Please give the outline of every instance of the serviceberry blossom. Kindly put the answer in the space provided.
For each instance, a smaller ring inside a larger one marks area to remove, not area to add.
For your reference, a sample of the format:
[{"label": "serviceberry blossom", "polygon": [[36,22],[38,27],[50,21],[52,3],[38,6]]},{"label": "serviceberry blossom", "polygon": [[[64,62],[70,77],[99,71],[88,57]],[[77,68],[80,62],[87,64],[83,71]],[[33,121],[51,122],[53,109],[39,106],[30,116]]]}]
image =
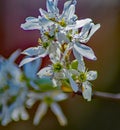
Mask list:
[{"label": "serviceberry blossom", "polygon": [[40,100],[41,102],[36,111],[33,123],[36,125],[38,125],[41,120],[43,117],[47,112],[48,107],[50,107],[50,108],[57,118],[60,124],[61,125],[63,126],[67,124],[67,120],[60,107],[57,102],[59,102],[67,99],[68,98],[67,94],[64,93],[58,90],[53,90],[55,91],[49,91],[41,93],[41,94],[33,92],[29,92],[29,96],[28,94],[29,100],[28,98],[27,103],[28,107],[31,107],[35,102]]},{"label": "serviceberry blossom", "polygon": [[88,71],[85,67],[85,65],[82,59],[81,58],[81,63],[80,63],[76,60],[73,61],[71,65],[71,69],[69,73],[68,72],[67,76],[74,91],[77,92],[79,90],[83,91],[82,92],[82,94],[85,100],[86,99],[88,101],[90,101],[92,96],[92,84],[89,82],[95,80],[97,77],[97,71],[93,71],[92,69],[92,71]]},{"label": "serviceberry blossom", "polygon": [[0,59],[0,120],[2,125],[6,125],[13,120],[18,121],[20,119],[26,120],[29,117],[26,110],[25,109],[24,103],[25,103],[27,92],[28,88],[27,90],[26,84],[25,82],[21,82],[22,72],[17,66],[14,62],[19,55],[20,55],[20,51],[18,50],[12,54],[9,58],[10,59],[5,59],[5,58],[1,56]]}]

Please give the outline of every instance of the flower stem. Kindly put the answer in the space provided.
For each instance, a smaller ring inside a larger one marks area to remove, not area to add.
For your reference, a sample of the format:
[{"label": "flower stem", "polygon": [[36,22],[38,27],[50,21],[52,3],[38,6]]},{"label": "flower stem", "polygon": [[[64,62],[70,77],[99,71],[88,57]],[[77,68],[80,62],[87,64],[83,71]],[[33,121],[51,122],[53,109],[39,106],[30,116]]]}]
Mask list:
[{"label": "flower stem", "polygon": [[[98,91],[94,91],[92,95],[92,98],[95,99],[97,98],[102,99],[115,100],[117,101],[118,100],[119,102],[120,98],[120,93],[114,94],[115,93],[102,92]],[[79,89],[79,91],[75,93],[75,94],[83,96],[82,95],[82,93]]]}]

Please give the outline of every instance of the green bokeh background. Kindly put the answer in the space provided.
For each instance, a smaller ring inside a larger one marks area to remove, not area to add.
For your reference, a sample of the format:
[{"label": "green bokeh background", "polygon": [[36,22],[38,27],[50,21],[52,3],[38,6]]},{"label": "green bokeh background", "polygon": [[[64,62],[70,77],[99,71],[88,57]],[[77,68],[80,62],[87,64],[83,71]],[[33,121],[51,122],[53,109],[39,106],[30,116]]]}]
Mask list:
[{"label": "green bokeh background", "polygon": [[[97,61],[92,61],[85,59],[86,63],[89,69],[93,69],[98,70],[98,79],[93,83],[94,85],[93,89],[96,90],[116,93],[120,93],[120,75],[119,77],[120,71],[120,0],[77,0],[78,2],[76,6],[76,13],[79,17],[79,19],[84,18],[92,18],[95,23],[100,23],[101,27],[90,40],[87,44],[92,47],[98,59]],[[47,114],[42,121],[38,126],[34,126],[32,122],[33,117],[38,104],[37,104],[29,111],[30,115],[30,120],[26,121],[13,122],[8,125],[4,127],[0,125],[0,130],[27,130],[25,129],[34,130],[62,130],[60,129],[67,130],[120,130],[120,101],[116,101],[99,99],[94,99],[90,102],[86,102],[79,96],[73,97],[71,94],[69,100],[60,103],[64,112],[68,119],[68,125],[62,128],[58,123],[55,116],[52,114],[50,109]],[[22,50],[28,47],[37,45],[37,40],[39,36],[39,31],[25,31],[20,28],[20,24],[23,23],[25,18],[29,16],[33,16],[37,17],[39,14],[38,10],[40,7],[45,9],[45,0],[1,0],[0,3],[0,47],[0,54],[7,58],[12,52],[19,48]],[[65,0],[59,0],[59,6],[61,10],[62,10]]]}]

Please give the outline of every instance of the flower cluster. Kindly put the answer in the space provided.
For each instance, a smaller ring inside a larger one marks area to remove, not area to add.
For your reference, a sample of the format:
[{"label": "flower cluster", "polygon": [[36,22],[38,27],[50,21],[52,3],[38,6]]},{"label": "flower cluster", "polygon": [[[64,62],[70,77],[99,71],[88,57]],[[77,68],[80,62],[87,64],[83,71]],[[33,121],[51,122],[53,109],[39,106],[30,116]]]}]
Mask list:
[{"label": "flower cluster", "polygon": [[[32,47],[28,48],[22,52],[18,50],[11,55],[8,60],[1,56],[0,59],[0,121],[2,125],[6,125],[8,123],[13,120],[18,121],[21,117],[21,119],[25,120],[29,118],[26,108],[31,108],[37,100],[41,102],[37,109],[35,115],[33,123],[36,125],[41,121],[42,117],[47,113],[48,106],[57,118],[59,123],[63,126],[67,124],[67,120],[60,107],[58,103],[60,101],[66,100],[68,97],[68,92],[76,93],[80,91],[84,99],[90,101],[92,97],[92,86],[91,81],[97,79],[97,71],[89,70],[87,69],[85,64],[84,59],[85,58],[92,60],[96,60],[97,59],[92,49],[88,46],[86,44],[94,33],[100,28],[100,24],[94,24],[92,19],[88,18],[79,20],[75,12],[75,6],[77,2],[76,0],[69,0],[65,2],[62,13],[61,14],[58,8],[58,0],[46,0],[47,11],[40,8],[40,16],[37,17],[39,18],[31,17],[26,18],[26,23],[21,24],[21,28],[25,30],[39,30],[40,36],[38,39],[38,44],[36,47]],[[20,53],[26,55],[24,59],[20,63],[18,68],[16,64],[14,62]],[[42,59],[47,56],[49,58],[49,62],[47,66],[42,67]],[[22,67],[24,68],[20,69],[19,67]]]},{"label": "flower cluster", "polygon": [[[26,18],[26,22],[23,24],[21,24],[21,28],[25,30],[32,30],[36,29],[40,31],[41,36],[38,41],[39,41],[39,45],[36,47],[31,47],[23,51],[22,53],[30,57],[27,57],[21,61],[20,66],[22,66],[27,63],[35,60],[40,58],[41,59],[45,57],[45,56],[49,56],[49,58],[51,62],[52,63],[45,67],[40,69],[40,71],[36,74],[41,78],[46,78],[50,79],[53,83],[54,87],[58,87],[60,89],[64,91],[62,88],[62,84],[63,82],[67,82],[72,89],[71,91],[76,92],[80,90],[82,91],[83,97],[89,101],[91,100],[92,90],[92,86],[90,82],[88,81],[95,80],[97,77],[97,72],[95,71],[87,71],[84,61],[84,57],[89,59],[91,60],[95,60],[97,59],[92,49],[86,45],[86,44],[93,34],[100,28],[100,24],[94,24],[90,18],[89,18],[78,20],[76,13],[75,15],[75,10],[76,0],[70,0],[66,2],[65,2],[63,10],[61,14],[58,12],[60,12],[57,6],[59,1],[57,0],[48,0],[46,1],[47,11],[44,10],[40,8],[39,10],[41,15],[37,18],[33,17],[30,17]],[[74,59],[69,58],[72,55],[74,55]]]},{"label": "flower cluster", "polygon": [[23,73],[20,69],[14,62],[16,58],[20,55],[20,51],[18,50],[12,54],[9,58],[10,59],[5,59],[5,58],[1,56],[0,59],[0,120],[2,125],[6,125],[13,120],[18,121],[20,119],[27,120],[28,118],[29,117],[24,105],[26,98],[28,90],[28,89],[25,82],[21,81],[22,73]]}]

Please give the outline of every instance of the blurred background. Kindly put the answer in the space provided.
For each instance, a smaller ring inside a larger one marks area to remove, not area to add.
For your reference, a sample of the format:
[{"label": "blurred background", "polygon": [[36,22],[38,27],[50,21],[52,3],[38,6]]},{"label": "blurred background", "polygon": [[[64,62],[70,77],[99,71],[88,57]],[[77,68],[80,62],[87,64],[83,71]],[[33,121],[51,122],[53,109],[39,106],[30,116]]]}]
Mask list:
[{"label": "blurred background", "polygon": [[[98,59],[97,61],[91,61],[86,59],[86,62],[89,69],[98,70],[98,79],[93,82],[94,86],[93,88],[94,90],[110,92],[116,93],[120,93],[120,0],[77,0],[76,11],[76,15],[77,13],[79,19],[84,18],[91,18],[96,23],[100,23],[101,27],[94,35],[87,44],[92,47]],[[68,119],[68,125],[64,127],[59,126],[55,116],[51,112],[51,110],[49,110],[47,115],[43,119],[41,123],[37,126],[32,125],[32,119],[37,106],[36,104],[33,109],[29,110],[30,116],[31,114],[30,120],[26,121],[13,122],[8,125],[4,127],[0,125],[0,130],[25,130],[26,128],[30,130],[36,130],[41,129],[48,130],[46,129],[53,130],[59,130],[63,129],[68,130],[86,130],[90,129],[95,130],[120,130],[120,101],[116,101],[99,99],[94,99],[90,102],[85,102],[80,96],[76,96],[73,98],[71,94],[69,100],[60,103],[64,112]],[[25,17],[31,16],[38,17],[39,13],[38,9],[41,8],[46,9],[45,0],[1,0],[0,3],[0,54],[7,58],[14,51],[19,48],[22,50],[32,46],[37,46],[37,41],[39,37],[39,31],[25,31],[20,28],[21,23],[24,23]],[[59,7],[62,12],[63,4],[66,0],[59,0]]]}]

